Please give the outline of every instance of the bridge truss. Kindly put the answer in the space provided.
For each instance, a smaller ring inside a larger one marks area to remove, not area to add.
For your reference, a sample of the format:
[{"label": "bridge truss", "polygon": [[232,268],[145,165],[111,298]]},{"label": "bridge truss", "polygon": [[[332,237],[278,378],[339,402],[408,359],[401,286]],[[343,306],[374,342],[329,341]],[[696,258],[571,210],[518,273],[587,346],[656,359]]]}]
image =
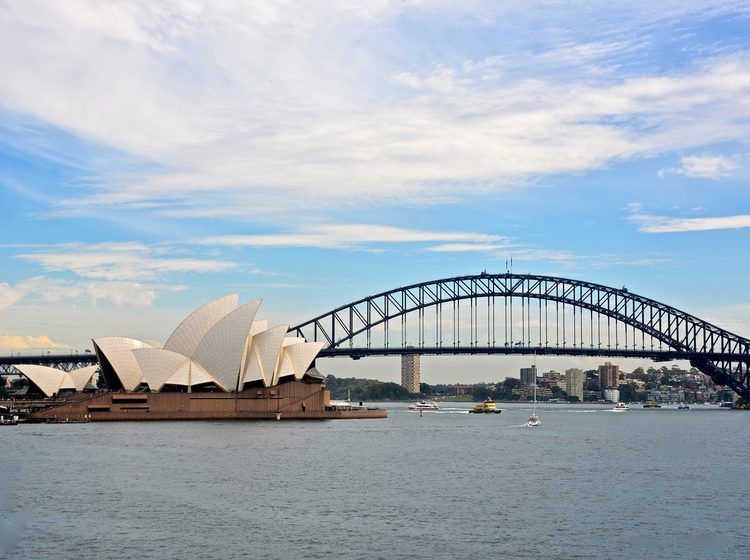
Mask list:
[{"label": "bridge truss", "polygon": [[82,354],[51,354],[27,356],[20,355],[8,357],[0,357],[0,375],[17,375],[19,374],[12,364],[28,364],[43,365],[60,369],[68,372],[81,367],[93,365],[97,363],[96,355],[90,352],[86,352]]},{"label": "bridge truss", "polygon": [[357,359],[365,356],[412,353],[425,354],[523,354],[609,356],[647,358],[655,360],[689,360],[691,365],[710,376],[715,383],[729,387],[745,399],[750,401],[750,341],[675,308],[628,291],[583,281],[536,275],[483,273],[410,285],[367,297],[336,309],[291,328],[290,332],[312,341],[324,341],[326,345],[319,356],[347,356]]}]

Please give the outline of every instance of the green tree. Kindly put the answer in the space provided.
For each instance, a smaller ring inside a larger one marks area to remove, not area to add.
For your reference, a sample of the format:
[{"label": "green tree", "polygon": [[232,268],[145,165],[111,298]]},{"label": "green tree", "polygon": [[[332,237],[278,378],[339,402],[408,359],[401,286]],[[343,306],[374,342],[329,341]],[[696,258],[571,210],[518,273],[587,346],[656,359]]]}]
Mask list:
[{"label": "green tree", "polygon": [[559,387],[558,386],[554,386],[550,388],[552,393],[552,398],[559,399],[566,399],[567,397],[567,393]]},{"label": "green tree", "polygon": [[637,386],[633,383],[628,383],[626,384],[620,384],[618,388],[620,395],[620,400],[623,402],[634,402],[639,400],[638,395]]},{"label": "green tree", "polygon": [[493,396],[487,386],[482,384],[483,385],[475,385],[473,390],[473,394],[474,400],[481,401],[488,397]]}]

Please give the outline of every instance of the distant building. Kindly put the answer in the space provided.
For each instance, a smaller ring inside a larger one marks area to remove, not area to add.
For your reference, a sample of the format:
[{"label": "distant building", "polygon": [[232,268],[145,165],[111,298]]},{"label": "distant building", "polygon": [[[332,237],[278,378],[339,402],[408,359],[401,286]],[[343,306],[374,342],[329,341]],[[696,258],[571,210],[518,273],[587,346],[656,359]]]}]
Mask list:
[{"label": "distant building", "polygon": [[416,354],[403,354],[401,360],[401,385],[411,393],[415,394],[420,392],[420,355],[415,353]]},{"label": "distant building", "polygon": [[619,384],[619,366],[618,366],[606,361],[604,365],[600,365],[598,369],[599,383],[599,388],[602,390],[607,389],[618,388]]},{"label": "distant building", "polygon": [[473,385],[448,385],[446,389],[449,395],[459,395],[472,394],[474,387]]},{"label": "distant building", "polygon": [[566,369],[565,375],[566,374],[565,390],[569,398],[570,397],[574,396],[578,397],[579,401],[583,402],[584,398],[584,389],[585,373],[580,369],[576,368]]},{"label": "distant building", "polygon": [[543,373],[541,381],[538,381],[538,384],[547,387],[551,389],[555,387],[563,389],[564,385],[564,377],[561,373],[554,370],[552,370]]},{"label": "distant building", "polygon": [[520,382],[522,386],[527,386],[536,384],[537,376],[537,369],[535,364],[531,368],[520,368]]},{"label": "distant building", "polygon": [[603,396],[605,400],[615,403],[619,402],[620,398],[620,393],[618,389],[603,389]]},{"label": "distant building", "polygon": [[[532,385],[526,385],[512,390],[512,395],[518,395],[520,400],[524,401],[533,399],[534,390]],[[553,395],[552,391],[547,387],[538,387],[536,392],[538,400],[549,400]]]}]

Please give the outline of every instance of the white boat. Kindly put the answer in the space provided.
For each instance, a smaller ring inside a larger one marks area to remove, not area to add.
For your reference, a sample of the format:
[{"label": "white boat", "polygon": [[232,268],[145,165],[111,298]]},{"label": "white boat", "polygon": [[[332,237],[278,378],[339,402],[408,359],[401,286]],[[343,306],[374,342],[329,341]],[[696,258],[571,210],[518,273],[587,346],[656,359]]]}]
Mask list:
[{"label": "white boat", "polygon": [[409,410],[439,410],[439,407],[437,403],[433,401],[420,400],[416,403],[409,405]]},{"label": "white boat", "polygon": [[536,414],[536,380],[535,379],[534,387],[533,410],[532,415],[530,415],[526,424],[529,427],[538,427],[542,425],[540,417]]},{"label": "white boat", "polygon": [[350,399],[350,389],[347,392],[347,398],[345,401],[339,400],[331,400],[329,404],[330,407],[336,410],[359,410],[364,408],[362,403],[353,403]]},{"label": "white boat", "polygon": [[678,410],[689,410],[690,406],[686,403],[682,402],[678,404]]},{"label": "white boat", "polygon": [[629,406],[622,402],[618,402],[613,409],[616,412],[622,412],[627,411],[629,410]]},{"label": "white boat", "polygon": [[18,424],[19,416],[12,410],[6,407],[0,407],[0,425],[14,425]]}]

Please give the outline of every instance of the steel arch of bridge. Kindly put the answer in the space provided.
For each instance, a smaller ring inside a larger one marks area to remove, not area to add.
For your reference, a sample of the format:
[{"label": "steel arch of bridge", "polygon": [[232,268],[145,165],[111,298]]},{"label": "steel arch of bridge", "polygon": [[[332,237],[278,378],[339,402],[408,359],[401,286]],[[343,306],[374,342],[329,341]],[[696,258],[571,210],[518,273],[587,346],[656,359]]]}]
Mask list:
[{"label": "steel arch of bridge", "polygon": [[[324,341],[326,345],[319,356],[347,356],[357,359],[365,356],[412,353],[425,354],[532,354],[643,357],[658,360],[685,359],[719,384],[727,386],[744,398],[750,400],[750,341],[673,307],[627,291],[589,282],[563,278],[513,273],[495,274],[482,273],[414,284],[373,295],[343,306],[291,328],[290,332],[312,341]],[[456,316],[461,317],[461,302],[469,301],[469,344],[456,341]],[[449,304],[453,319],[453,341],[444,345],[444,307]],[[405,334],[407,317],[411,314],[417,314],[417,344],[409,343]],[[505,314],[503,341],[497,342],[496,311],[501,306]],[[515,341],[513,310],[521,305],[521,341]],[[401,342],[393,345],[389,338],[390,325],[398,319],[401,332]],[[479,341],[480,315],[485,307],[487,340]],[[435,345],[426,344],[425,332],[430,322],[434,322]],[[564,323],[572,308],[573,342],[568,343],[570,325]],[[374,334],[383,336],[383,346],[373,345]],[[554,315],[555,339],[550,332],[550,315]],[[508,338],[508,307],[510,301],[510,342]],[[602,320],[606,320],[606,337],[602,332]],[[430,307],[435,309],[427,320],[427,311]],[[560,320],[562,320],[562,340],[560,340]],[[583,341],[585,330],[588,340]]]}]

